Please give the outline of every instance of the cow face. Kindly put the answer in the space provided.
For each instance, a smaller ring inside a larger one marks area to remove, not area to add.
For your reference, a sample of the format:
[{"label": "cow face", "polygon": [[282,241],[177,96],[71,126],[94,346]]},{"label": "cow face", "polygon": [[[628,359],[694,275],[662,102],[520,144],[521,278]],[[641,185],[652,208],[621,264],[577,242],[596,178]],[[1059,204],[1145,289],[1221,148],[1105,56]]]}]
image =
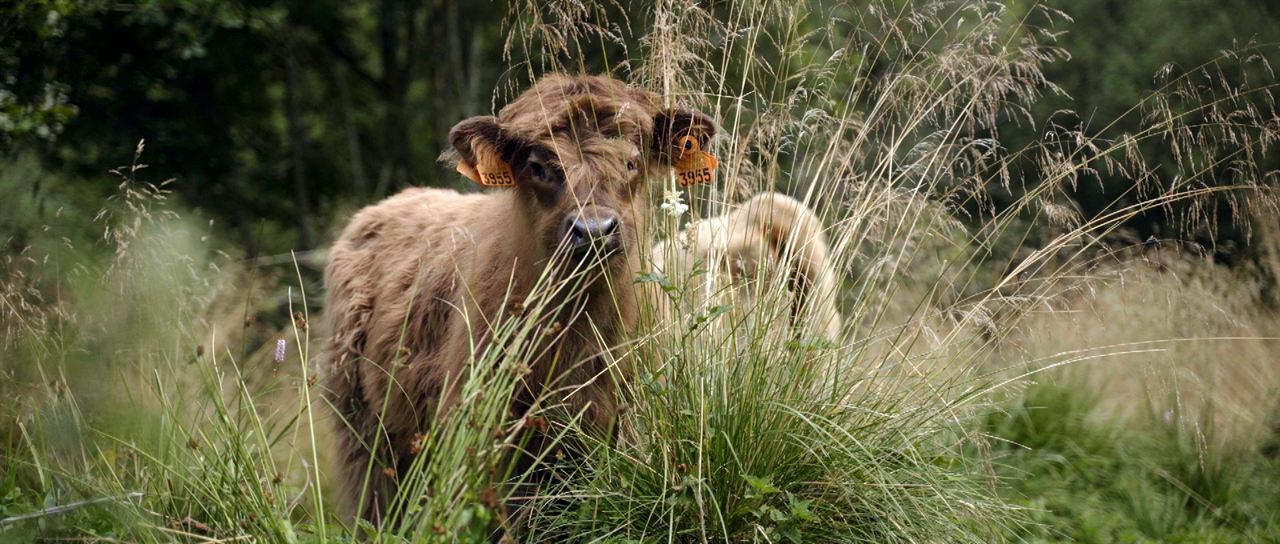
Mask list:
[{"label": "cow face", "polygon": [[576,265],[625,261],[621,256],[643,254],[638,237],[648,210],[642,197],[645,180],[669,171],[680,146],[696,141],[703,149],[714,133],[714,124],[706,115],[687,109],[659,109],[651,93],[631,88],[618,80],[592,76],[572,78],[558,75],[545,77],[495,116],[472,117],[456,125],[449,134],[460,172],[481,185],[507,187],[517,192],[530,220],[530,243],[537,244],[540,255]]}]

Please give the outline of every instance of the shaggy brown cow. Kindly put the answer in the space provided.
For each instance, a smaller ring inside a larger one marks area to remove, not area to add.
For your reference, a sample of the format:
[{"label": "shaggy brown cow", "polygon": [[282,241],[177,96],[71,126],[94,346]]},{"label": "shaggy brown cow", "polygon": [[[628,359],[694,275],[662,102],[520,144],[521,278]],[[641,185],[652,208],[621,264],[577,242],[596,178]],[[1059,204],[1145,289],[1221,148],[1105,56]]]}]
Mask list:
[{"label": "shaggy brown cow", "polygon": [[[449,134],[453,150],[446,154],[464,175],[483,185],[510,187],[478,195],[435,189],[410,189],[358,212],[331,249],[326,275],[329,326],[327,394],[339,413],[338,447],[345,492],[365,518],[377,523],[395,492],[394,474],[410,464],[413,437],[433,424],[430,415],[457,403],[456,379],[492,339],[489,325],[511,302],[526,299],[544,272],[553,277],[587,266],[596,272],[589,284],[565,294],[579,311],[563,317],[563,333],[552,336],[542,358],[526,362],[532,371],[513,403],[517,409],[548,392],[581,385],[571,397],[556,400],[584,413],[587,423],[607,429],[616,413],[615,384],[599,353],[625,340],[637,316],[631,276],[650,247],[641,237],[647,212],[644,182],[691,156],[682,149],[704,150],[715,129],[712,120],[694,110],[661,108],[655,96],[607,77],[546,76],[497,114],[462,120]],[[381,425],[381,447],[370,453]]]}]

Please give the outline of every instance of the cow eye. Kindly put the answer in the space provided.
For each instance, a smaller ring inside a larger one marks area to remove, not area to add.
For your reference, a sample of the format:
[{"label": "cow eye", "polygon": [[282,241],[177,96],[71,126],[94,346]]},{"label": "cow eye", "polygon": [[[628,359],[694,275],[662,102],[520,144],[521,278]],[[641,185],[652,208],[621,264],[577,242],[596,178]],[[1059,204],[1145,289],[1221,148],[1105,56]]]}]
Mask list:
[{"label": "cow eye", "polygon": [[633,153],[632,157],[628,159],[626,163],[626,167],[629,172],[633,173],[637,171],[639,167],[640,158],[641,158],[639,151],[638,150]]},{"label": "cow eye", "polygon": [[530,176],[536,180],[542,182],[546,182],[550,181],[550,171],[547,165],[544,163],[542,158],[536,155],[531,155],[527,164],[527,168]]}]

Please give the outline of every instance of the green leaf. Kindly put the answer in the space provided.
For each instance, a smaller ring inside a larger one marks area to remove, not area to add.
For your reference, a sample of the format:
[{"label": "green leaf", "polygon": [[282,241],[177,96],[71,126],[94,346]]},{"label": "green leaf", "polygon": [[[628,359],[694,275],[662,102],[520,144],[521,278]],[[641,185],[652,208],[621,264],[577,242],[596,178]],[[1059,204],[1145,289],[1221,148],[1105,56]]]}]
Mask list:
[{"label": "green leaf", "polygon": [[801,500],[790,496],[789,503],[792,518],[799,521],[806,522],[813,521],[815,517],[810,509],[812,501],[808,500]]},{"label": "green leaf", "polygon": [[657,283],[663,291],[669,293],[675,290],[675,285],[663,275],[659,273],[649,272],[637,274],[634,284],[651,283]]},{"label": "green leaf", "polygon": [[769,477],[760,478],[750,475],[743,475],[743,477],[751,488],[754,496],[766,496],[772,494],[777,493],[781,490],[773,485]]}]

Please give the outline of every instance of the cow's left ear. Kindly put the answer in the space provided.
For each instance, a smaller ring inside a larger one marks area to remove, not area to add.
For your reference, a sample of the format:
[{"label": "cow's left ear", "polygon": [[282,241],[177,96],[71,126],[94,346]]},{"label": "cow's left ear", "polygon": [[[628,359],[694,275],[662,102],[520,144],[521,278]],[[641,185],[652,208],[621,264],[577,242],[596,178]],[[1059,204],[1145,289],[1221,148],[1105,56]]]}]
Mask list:
[{"label": "cow's left ear", "polygon": [[[503,142],[501,131],[496,116],[476,116],[460,122],[450,130],[449,140],[457,159],[456,167],[459,172],[476,183],[488,187],[510,187],[517,183],[506,156],[506,146]],[[442,160],[453,160],[452,154],[447,152],[442,156]]]},{"label": "cow's left ear", "polygon": [[681,185],[711,182],[713,173],[718,163],[717,159],[708,152],[708,147],[716,132],[715,122],[708,116],[695,110],[684,108],[675,108],[658,113],[654,118],[653,152],[660,162],[674,167]]}]

